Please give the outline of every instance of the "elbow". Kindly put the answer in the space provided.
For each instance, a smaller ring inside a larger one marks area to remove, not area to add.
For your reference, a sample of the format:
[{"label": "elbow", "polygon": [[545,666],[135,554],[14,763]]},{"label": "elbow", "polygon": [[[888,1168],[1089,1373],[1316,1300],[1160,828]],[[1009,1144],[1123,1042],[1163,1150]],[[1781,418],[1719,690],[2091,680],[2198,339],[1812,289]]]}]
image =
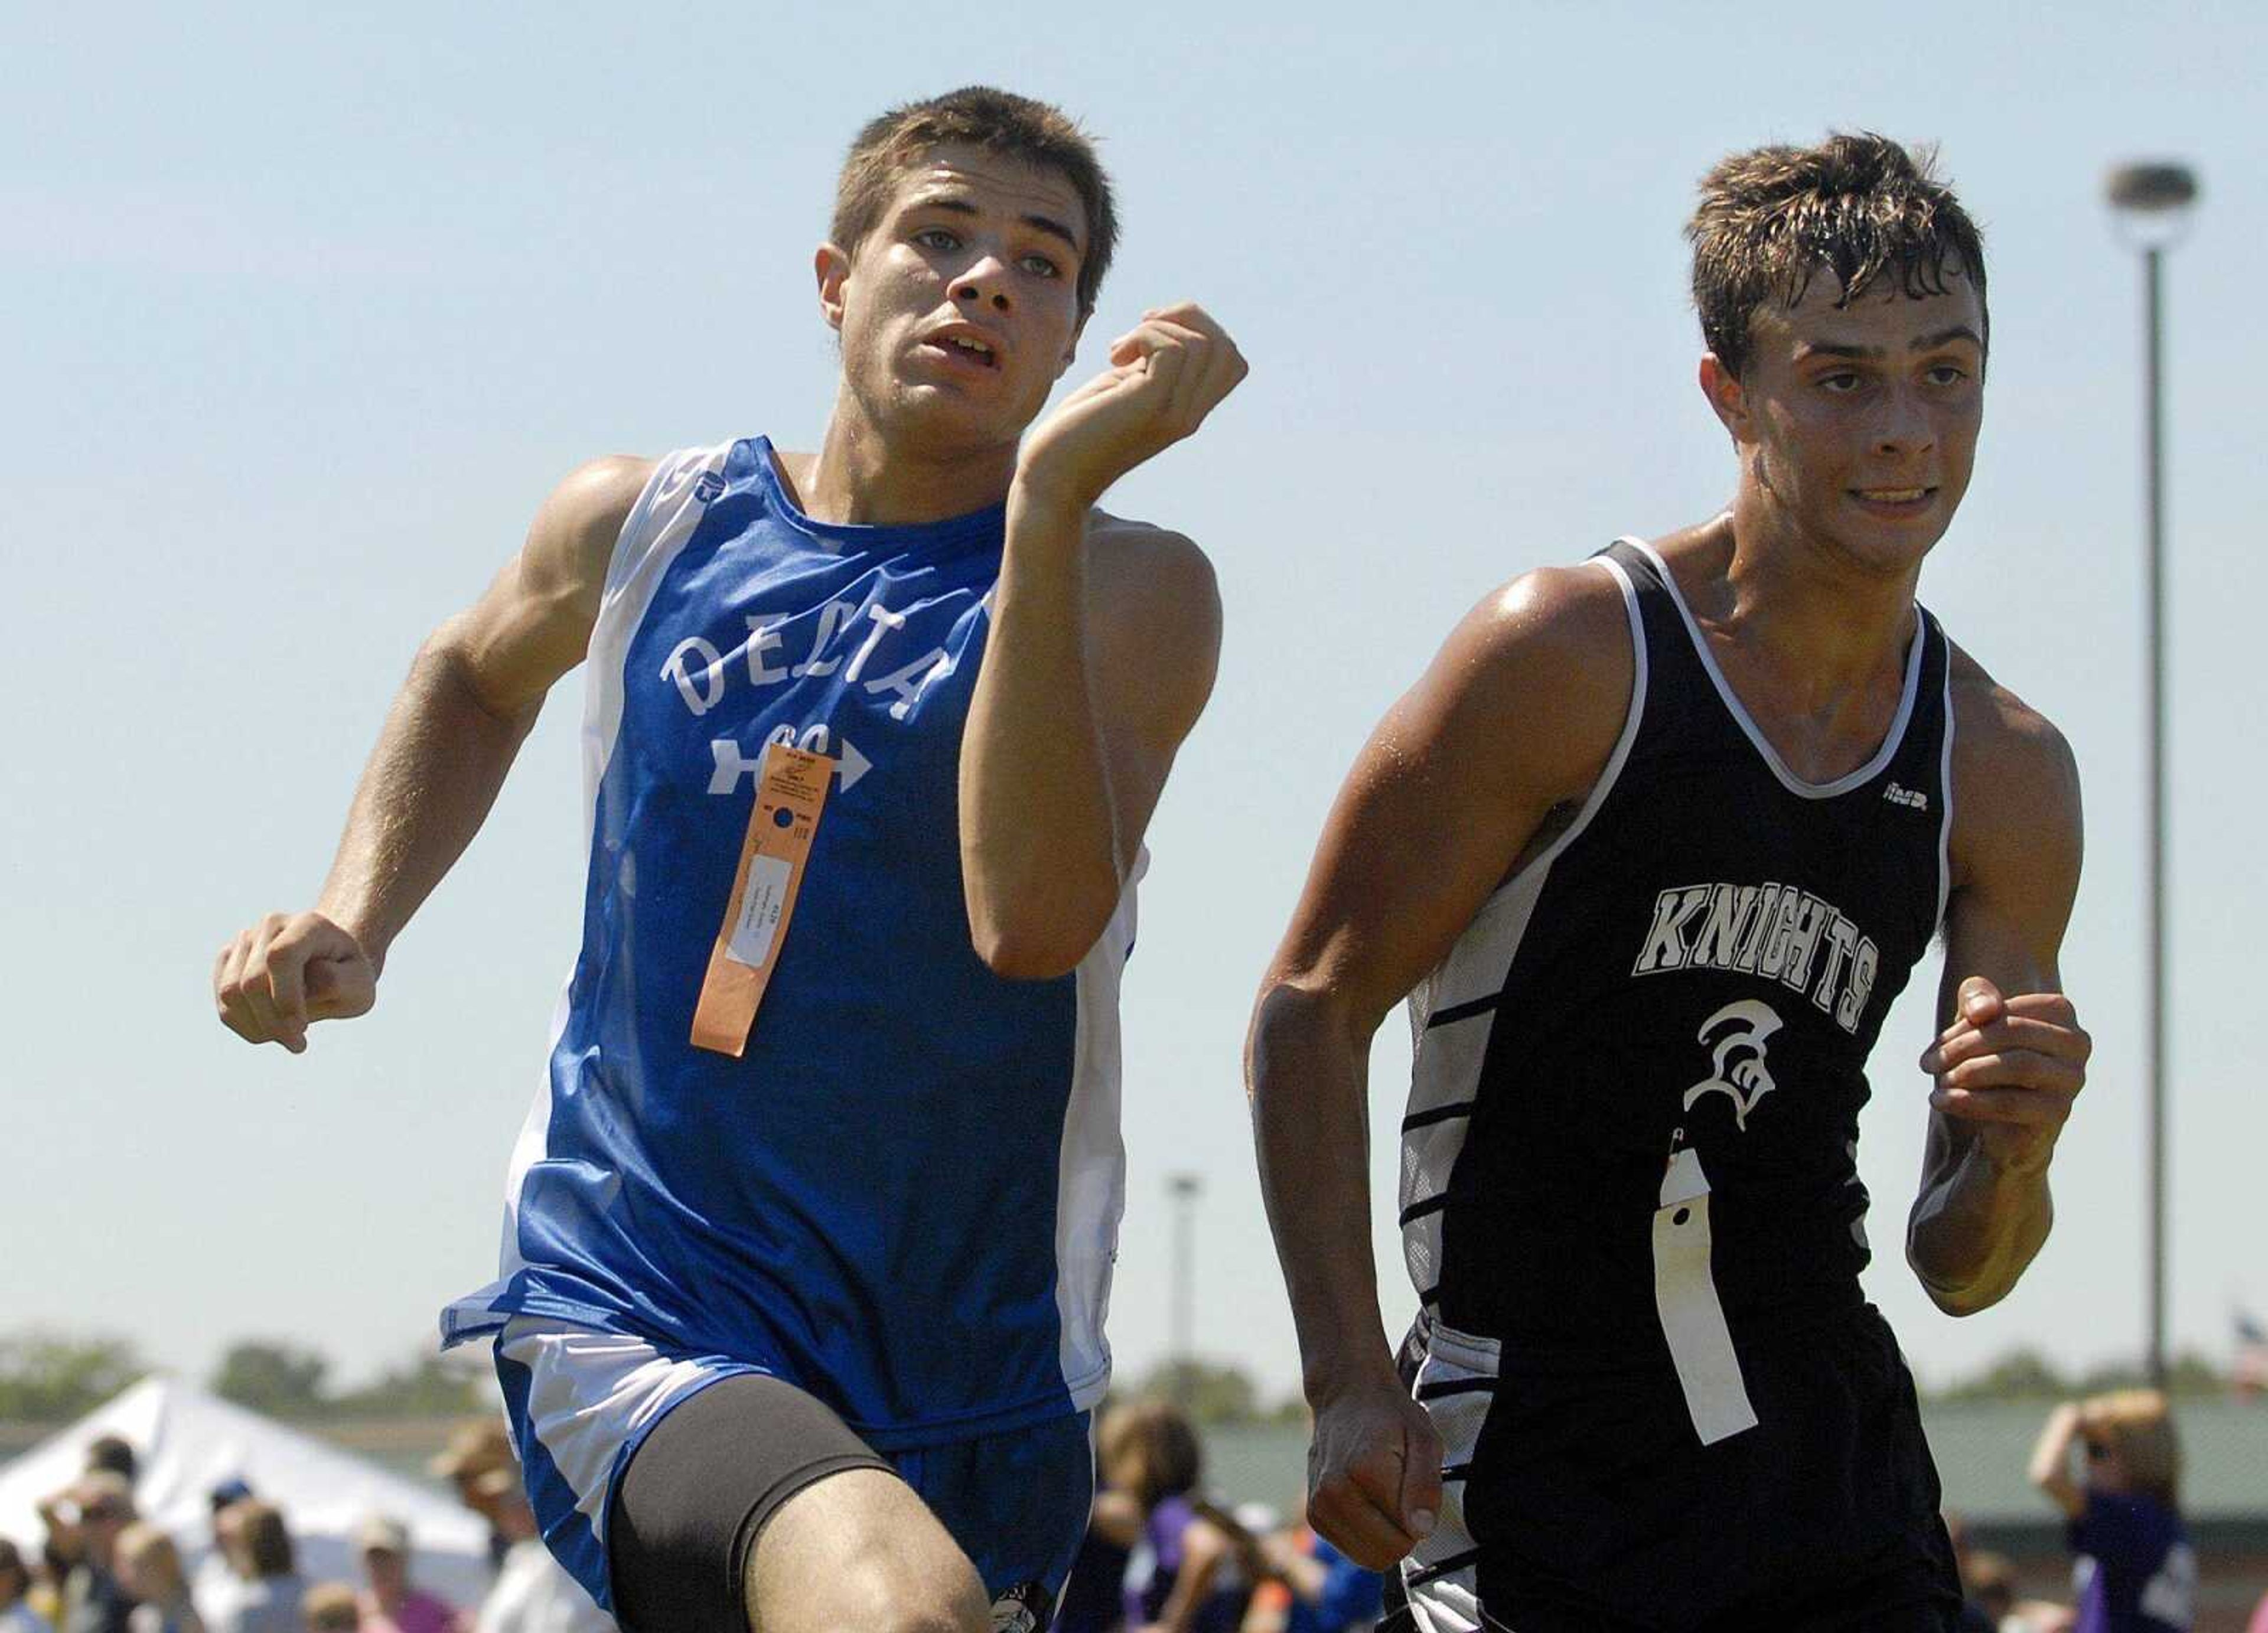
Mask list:
[{"label": "elbow", "polygon": [[1011,981],[1043,981],[1057,979],[1073,972],[1085,956],[1086,948],[1071,951],[1067,942],[1042,934],[1027,934],[997,928],[974,934],[974,946],[980,960],[994,975]]},{"label": "elbow", "polygon": [[1116,901],[1099,908],[1066,902],[1045,904],[1045,910],[1016,911],[986,903],[971,892],[966,899],[974,951],[993,975],[1013,981],[1050,981],[1075,972],[1107,929]]},{"label": "elbow", "polygon": [[2010,1290],[2009,1284],[1997,1284],[1984,1277],[1961,1278],[1937,1271],[1926,1264],[1912,1243],[1909,1243],[1908,1263],[1930,1300],[1944,1315],[1962,1319],[1990,1308],[2003,1299]]},{"label": "elbow", "polygon": [[1248,1026],[1247,1053],[1248,1092],[1256,1105],[1285,1088],[1301,1089],[1311,1074],[1299,1067],[1341,1043],[1357,1058],[1366,1051],[1369,1031],[1358,1024],[1353,1008],[1332,985],[1306,973],[1272,972],[1257,997]]},{"label": "elbow", "polygon": [[1942,1288],[1924,1279],[1923,1285],[1932,1301],[1943,1314],[1961,1319],[1977,1313],[1999,1303],[2005,1293],[2000,1290],[1984,1291]]}]

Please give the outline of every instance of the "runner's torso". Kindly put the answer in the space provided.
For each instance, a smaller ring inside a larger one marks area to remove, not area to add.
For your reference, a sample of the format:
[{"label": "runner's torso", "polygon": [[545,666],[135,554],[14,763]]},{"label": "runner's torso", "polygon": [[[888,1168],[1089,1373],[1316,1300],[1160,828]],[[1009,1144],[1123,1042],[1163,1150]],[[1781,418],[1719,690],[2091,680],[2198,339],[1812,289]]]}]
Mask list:
[{"label": "runner's torso", "polygon": [[1901,702],[1887,738],[1865,765],[1829,784],[1808,784],[1787,771],[1723,680],[1665,568],[1648,547],[1624,540],[1599,558],[1623,585],[1638,658],[1631,711],[1608,770],[1572,825],[1491,899],[1440,968],[1411,996],[1418,1056],[1404,1136],[1402,1205],[1408,1263],[1428,1318],[1532,1355],[1660,1353],[1676,1298],[1680,1233],[1705,1225],[1699,1261],[1734,1344],[1854,1306],[1867,1252],[1855,1148],[1867,1055],[1942,916],[1949,825],[1948,644],[1935,620],[1918,609]]},{"label": "runner's torso", "polygon": [[[1005,526],[999,507],[926,526],[886,528],[817,524],[782,489],[769,443],[758,438],[665,458],[622,532],[591,645],[584,749],[591,836],[584,944],[563,1002],[547,1078],[512,1164],[502,1279],[444,1315],[451,1338],[492,1331],[514,1312],[631,1332],[678,1349],[753,1361],[819,1394],[880,1446],[961,1438],[1086,1407],[1108,1381],[1101,1320],[1123,1184],[1117,1121],[1116,982],[1133,935],[1133,890],[1079,971],[1053,982],[1004,982],[971,949],[959,864],[956,783],[961,731],[986,636]],[[837,761],[788,932],[741,1059],[692,1048],[688,1039],[711,945],[727,906],[765,744],[789,741]]]}]

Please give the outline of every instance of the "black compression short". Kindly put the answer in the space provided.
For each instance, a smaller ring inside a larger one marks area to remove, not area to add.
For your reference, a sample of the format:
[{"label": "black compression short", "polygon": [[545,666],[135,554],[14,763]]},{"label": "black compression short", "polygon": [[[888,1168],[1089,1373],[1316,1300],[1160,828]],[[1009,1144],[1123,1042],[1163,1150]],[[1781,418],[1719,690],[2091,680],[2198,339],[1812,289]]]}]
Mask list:
[{"label": "black compression short", "polygon": [[720,1379],[671,1409],[636,1451],[613,1498],[608,1550],[615,1616],[625,1633],[746,1633],[744,1585],[749,1554],[762,1528],[788,1499],[824,1476],[855,1468],[893,1469],[825,1405],[787,1383],[759,1373]]}]

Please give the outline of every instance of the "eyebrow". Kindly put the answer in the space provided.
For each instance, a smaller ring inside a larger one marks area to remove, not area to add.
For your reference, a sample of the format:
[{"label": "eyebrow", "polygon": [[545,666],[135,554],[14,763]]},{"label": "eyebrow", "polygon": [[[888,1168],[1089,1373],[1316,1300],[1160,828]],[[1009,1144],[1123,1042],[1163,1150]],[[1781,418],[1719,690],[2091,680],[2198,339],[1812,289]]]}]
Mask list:
[{"label": "eyebrow", "polygon": [[[1076,254],[1083,254],[1083,249],[1076,235],[1068,226],[1050,217],[1028,211],[1020,217],[1023,224],[1059,239]],[[908,208],[937,210],[976,217],[983,213],[976,205],[962,198],[948,195],[932,195],[916,198],[909,202]]]},{"label": "eyebrow", "polygon": [[[1797,361],[1819,356],[1860,360],[1880,360],[1889,355],[1884,348],[1850,345],[1822,342],[1806,342],[1797,349]],[[1917,338],[1909,349],[1922,351],[1936,349],[1957,340],[1966,339],[1982,349],[1983,341],[1973,328],[1965,324],[1956,324]]]}]

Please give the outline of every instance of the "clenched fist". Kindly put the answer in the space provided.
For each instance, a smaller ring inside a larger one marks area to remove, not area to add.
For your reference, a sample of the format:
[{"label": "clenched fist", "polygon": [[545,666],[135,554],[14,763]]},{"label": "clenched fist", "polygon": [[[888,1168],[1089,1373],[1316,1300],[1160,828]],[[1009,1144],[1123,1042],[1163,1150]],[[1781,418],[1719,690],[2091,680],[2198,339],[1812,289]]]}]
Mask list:
[{"label": "clenched fist", "polygon": [[2005,997],[1990,980],[1973,975],[1962,982],[1956,1004],[1957,1018],[1922,1056],[1919,1066],[1936,1078],[1931,1104],[1945,1115],[1973,1126],[1986,1155],[2002,1170],[2032,1173],[2045,1167],[2074,1099],[2083,1086],[2093,1041],[2079,1025],[2071,999],[2059,993],[2024,993]]},{"label": "clenched fist", "polygon": [[251,1043],[276,1041],[295,1055],[306,1049],[306,1027],[315,1020],[358,1017],[375,1004],[376,965],[353,935],[318,912],[269,914],[222,947],[212,971],[215,1001],[221,1022]]},{"label": "clenched fist", "polygon": [[1028,433],[1020,450],[1015,482],[1027,491],[1055,497],[1084,511],[1122,476],[1168,445],[1191,434],[1249,371],[1227,333],[1197,305],[1184,303],[1146,312],[1138,327],[1112,342],[1111,368],[1081,387]]}]

